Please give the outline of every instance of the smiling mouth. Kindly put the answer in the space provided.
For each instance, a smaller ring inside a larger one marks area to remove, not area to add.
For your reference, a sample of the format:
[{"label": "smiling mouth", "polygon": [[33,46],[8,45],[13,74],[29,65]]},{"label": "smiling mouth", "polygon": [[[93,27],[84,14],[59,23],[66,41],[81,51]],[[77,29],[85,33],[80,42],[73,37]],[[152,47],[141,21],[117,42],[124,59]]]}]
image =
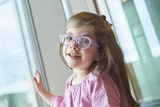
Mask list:
[{"label": "smiling mouth", "polygon": [[81,56],[73,54],[68,53],[67,55],[68,55],[73,58],[80,58]]}]

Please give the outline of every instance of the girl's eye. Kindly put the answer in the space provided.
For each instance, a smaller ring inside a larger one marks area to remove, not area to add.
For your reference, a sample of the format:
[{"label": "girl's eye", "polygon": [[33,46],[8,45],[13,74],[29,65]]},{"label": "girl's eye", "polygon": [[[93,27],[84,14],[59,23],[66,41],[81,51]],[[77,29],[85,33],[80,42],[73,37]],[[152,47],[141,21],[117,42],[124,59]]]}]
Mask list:
[{"label": "girl's eye", "polygon": [[89,40],[85,38],[82,38],[80,39],[81,43],[86,44],[90,43],[89,42]]},{"label": "girl's eye", "polygon": [[72,37],[71,36],[67,36],[65,40],[70,41],[72,41]]},{"label": "girl's eye", "polygon": [[79,46],[83,48],[88,46],[89,44],[89,40],[85,38],[80,38],[77,42]]}]

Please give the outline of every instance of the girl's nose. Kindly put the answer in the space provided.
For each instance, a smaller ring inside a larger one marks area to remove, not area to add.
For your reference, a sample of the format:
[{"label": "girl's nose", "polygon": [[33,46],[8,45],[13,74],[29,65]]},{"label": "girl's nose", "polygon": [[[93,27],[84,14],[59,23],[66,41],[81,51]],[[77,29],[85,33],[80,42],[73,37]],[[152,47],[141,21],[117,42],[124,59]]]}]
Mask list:
[{"label": "girl's nose", "polygon": [[72,49],[78,49],[78,47],[76,43],[76,41],[73,41],[70,45],[69,47]]}]

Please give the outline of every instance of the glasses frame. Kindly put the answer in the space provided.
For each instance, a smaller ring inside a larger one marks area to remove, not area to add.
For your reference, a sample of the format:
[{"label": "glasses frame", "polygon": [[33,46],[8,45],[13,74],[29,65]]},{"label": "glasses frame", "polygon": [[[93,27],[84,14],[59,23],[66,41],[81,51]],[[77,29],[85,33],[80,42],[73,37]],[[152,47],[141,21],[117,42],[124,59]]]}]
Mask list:
[{"label": "glasses frame", "polygon": [[[96,45],[94,46],[99,47],[99,44],[94,41],[91,39],[85,36],[81,36],[77,37],[78,38],[71,36],[73,35],[70,35],[72,38],[71,42],[69,44],[65,45],[62,41],[62,37],[67,35],[69,34],[61,34],[60,37],[60,41],[62,45],[67,46],[71,45],[73,42],[74,41],[75,41],[77,46],[81,49],[83,50],[88,48],[91,44]],[[88,39],[89,41],[89,45],[87,47],[83,48],[79,47],[78,43],[78,39],[81,38],[83,38],[81,37]]]}]

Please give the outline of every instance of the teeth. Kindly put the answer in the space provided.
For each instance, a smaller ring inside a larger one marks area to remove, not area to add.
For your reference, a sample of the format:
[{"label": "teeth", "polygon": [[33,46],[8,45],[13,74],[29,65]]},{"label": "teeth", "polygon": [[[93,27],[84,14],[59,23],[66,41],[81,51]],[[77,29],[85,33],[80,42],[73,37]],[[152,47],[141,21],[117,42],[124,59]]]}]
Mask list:
[{"label": "teeth", "polygon": [[75,57],[81,57],[73,54],[69,54],[70,56]]}]

